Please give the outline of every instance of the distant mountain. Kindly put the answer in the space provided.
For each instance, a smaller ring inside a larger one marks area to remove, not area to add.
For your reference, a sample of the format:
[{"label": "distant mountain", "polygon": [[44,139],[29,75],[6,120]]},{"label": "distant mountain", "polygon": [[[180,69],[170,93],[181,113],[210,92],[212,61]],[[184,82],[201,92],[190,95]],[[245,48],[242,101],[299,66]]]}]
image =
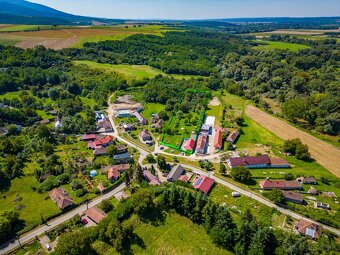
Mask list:
[{"label": "distant mountain", "polygon": [[40,4],[32,3],[28,1],[24,0],[0,0],[0,23],[15,24],[56,24],[61,25],[84,24],[91,24],[92,21],[102,22],[106,22],[119,21],[117,20],[111,20],[88,17],[79,16],[70,14],[60,11],[54,9]]}]

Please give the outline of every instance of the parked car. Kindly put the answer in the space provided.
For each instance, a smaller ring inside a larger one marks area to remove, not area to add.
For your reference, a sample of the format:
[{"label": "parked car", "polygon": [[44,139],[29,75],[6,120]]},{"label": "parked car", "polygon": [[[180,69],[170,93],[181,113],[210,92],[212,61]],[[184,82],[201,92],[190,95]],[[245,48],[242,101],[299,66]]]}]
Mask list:
[{"label": "parked car", "polygon": [[49,243],[46,243],[45,246],[48,251],[50,251],[52,248]]},{"label": "parked car", "polygon": [[164,146],[162,146],[161,145],[160,150],[163,150],[164,148]]},{"label": "parked car", "polygon": [[88,220],[85,218],[83,218],[82,221],[85,225],[88,224]]}]

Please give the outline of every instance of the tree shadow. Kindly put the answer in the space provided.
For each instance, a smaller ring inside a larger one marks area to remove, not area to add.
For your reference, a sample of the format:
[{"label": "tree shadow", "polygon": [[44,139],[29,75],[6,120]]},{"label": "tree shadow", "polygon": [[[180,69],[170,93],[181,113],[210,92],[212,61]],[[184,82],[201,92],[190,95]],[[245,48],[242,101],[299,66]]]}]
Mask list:
[{"label": "tree shadow", "polygon": [[164,224],[166,217],[166,215],[163,210],[159,208],[153,207],[141,216],[141,220],[146,223],[150,224],[153,226],[159,226]]},{"label": "tree shadow", "polygon": [[9,190],[11,186],[11,181],[7,178],[1,178],[0,176],[0,195],[2,195],[1,193],[5,192]]}]

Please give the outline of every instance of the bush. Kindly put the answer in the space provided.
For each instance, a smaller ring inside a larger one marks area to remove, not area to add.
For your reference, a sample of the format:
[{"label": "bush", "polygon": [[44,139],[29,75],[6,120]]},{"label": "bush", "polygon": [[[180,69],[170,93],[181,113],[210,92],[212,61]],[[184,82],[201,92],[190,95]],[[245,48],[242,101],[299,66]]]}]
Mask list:
[{"label": "bush", "polygon": [[83,187],[82,184],[79,179],[73,179],[70,185],[71,185],[72,190],[74,190],[81,189]]},{"label": "bush", "polygon": [[74,190],[76,191],[74,192],[76,197],[81,197],[85,195],[85,191],[82,189],[76,189],[78,190]]},{"label": "bush", "polygon": [[243,167],[239,167],[231,171],[231,175],[233,179],[239,182],[244,183],[246,184],[251,182],[252,178],[252,176],[249,170],[249,169]]},{"label": "bush", "polygon": [[156,163],[156,161],[152,154],[148,154],[146,158],[147,162],[150,164]]},{"label": "bush", "polygon": [[300,139],[297,138],[295,139],[285,141],[283,148],[283,150],[287,153],[291,153],[291,154],[296,156],[297,159],[304,160],[310,160],[310,155],[307,144],[306,146],[304,143],[303,145]]},{"label": "bush", "polygon": [[59,183],[56,176],[50,176],[42,183],[41,184],[40,189],[43,191],[49,191],[53,189],[54,188],[59,186]]},{"label": "bush", "polygon": [[265,196],[272,201],[277,204],[285,204],[285,199],[282,192],[281,191],[277,189],[274,189],[270,191],[266,193],[265,192]]},{"label": "bush", "polygon": [[71,177],[72,176],[68,173],[64,173],[56,177],[58,182],[61,184],[65,184],[68,183]]},{"label": "bush", "polygon": [[106,213],[107,213],[113,210],[114,207],[113,206],[110,201],[111,200],[106,199],[108,200],[103,200],[99,205],[98,207]]},{"label": "bush", "polygon": [[285,174],[284,178],[286,179],[284,180],[294,180],[294,175],[289,173]]}]

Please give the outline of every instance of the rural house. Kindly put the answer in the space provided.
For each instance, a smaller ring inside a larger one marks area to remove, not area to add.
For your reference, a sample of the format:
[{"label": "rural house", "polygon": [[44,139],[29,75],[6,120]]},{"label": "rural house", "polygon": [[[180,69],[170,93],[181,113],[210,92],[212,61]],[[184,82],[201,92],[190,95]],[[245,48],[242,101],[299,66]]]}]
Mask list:
[{"label": "rural house", "polygon": [[208,136],[205,134],[202,133],[198,136],[196,148],[196,153],[203,154],[205,154],[206,151],[207,141]]},{"label": "rural house", "polygon": [[284,197],[286,201],[288,201],[298,204],[302,204],[303,202],[303,196],[302,194],[291,191],[282,191]]},{"label": "rural house", "polygon": [[240,134],[239,133],[237,130],[235,130],[227,137],[226,141],[231,143],[234,144],[238,138]]},{"label": "rural house", "polygon": [[129,163],[131,159],[131,157],[130,153],[127,152],[122,154],[117,154],[113,156],[115,162],[120,164],[121,163]]},{"label": "rural house", "polygon": [[157,177],[153,175],[147,170],[143,170],[143,174],[144,178],[148,181],[150,185],[159,185],[160,183],[160,182]]},{"label": "rural house", "polygon": [[292,190],[298,190],[302,188],[302,184],[294,180],[290,181],[282,180],[271,180],[267,179],[259,182],[261,183],[259,184],[262,189],[268,190],[273,189]]},{"label": "rural house", "polygon": [[179,164],[174,166],[173,166],[170,172],[167,177],[167,179],[169,182],[173,182],[177,181],[182,174],[183,174],[184,170],[184,168],[180,165]]},{"label": "rural house", "polygon": [[205,124],[203,124],[201,128],[201,132],[204,133],[209,134],[210,130],[211,127],[209,125]]},{"label": "rural house", "polygon": [[100,148],[95,148],[93,152],[94,156],[101,156],[106,155],[107,151],[105,147],[98,147]]},{"label": "rural house", "polygon": [[95,206],[85,211],[85,215],[97,224],[104,219],[107,215],[101,210]]},{"label": "rural house", "polygon": [[152,139],[151,135],[148,131],[144,130],[142,131],[141,131],[139,135],[142,141],[151,141]]},{"label": "rural house", "polygon": [[94,134],[86,134],[82,136],[81,140],[84,141],[94,141],[96,139],[96,135]]},{"label": "rural house", "polygon": [[310,177],[300,177],[296,179],[297,181],[303,184],[317,184],[317,180],[313,177],[312,176]]},{"label": "rural house", "polygon": [[189,151],[193,151],[195,145],[195,141],[194,139],[190,139],[186,141],[184,147],[185,150]]},{"label": "rural house", "polygon": [[64,209],[74,204],[72,199],[65,189],[61,188],[55,188],[49,192],[49,195],[51,198],[57,205],[60,209]]},{"label": "rural house", "polygon": [[116,145],[115,148],[116,154],[121,154],[127,152],[127,148],[126,145],[120,144],[118,145]]},{"label": "rural house", "polygon": [[144,125],[148,124],[148,120],[141,115],[138,111],[136,111],[131,114],[136,117],[141,124]]},{"label": "rural house", "polygon": [[160,129],[161,129],[164,123],[164,121],[165,120],[161,119],[155,124],[155,128]]},{"label": "rural house", "polygon": [[103,121],[97,122],[97,130],[96,132],[98,133],[113,132],[113,128],[109,119],[107,118],[106,117]]},{"label": "rural house", "polygon": [[214,144],[214,148],[218,150],[222,149],[223,146],[222,141],[222,128],[218,127],[216,127],[215,131]]},{"label": "rural house", "polygon": [[120,165],[115,165],[108,167],[107,167],[103,169],[107,170],[108,175],[107,175],[109,180],[112,181],[116,180],[120,177],[121,173],[122,173],[129,170],[130,166],[130,164],[122,164]]},{"label": "rural house", "polygon": [[329,210],[330,208],[329,204],[320,202],[314,202],[314,207],[317,208]]},{"label": "rural house", "polygon": [[214,183],[214,179],[210,178],[206,176],[196,176],[195,181],[194,179],[193,185],[195,189],[198,189],[203,192],[203,193],[207,195],[209,192]]},{"label": "rural house", "polygon": [[309,221],[302,219],[295,223],[293,229],[295,233],[303,235],[309,237],[313,239],[317,239],[321,236],[322,232],[322,226],[319,225]]},{"label": "rural house", "polygon": [[315,195],[319,194],[318,193],[317,189],[313,187],[310,187],[308,191],[308,194]]},{"label": "rural house", "polygon": [[129,132],[135,129],[135,128],[134,124],[125,124],[124,123],[123,128],[125,132]]}]

